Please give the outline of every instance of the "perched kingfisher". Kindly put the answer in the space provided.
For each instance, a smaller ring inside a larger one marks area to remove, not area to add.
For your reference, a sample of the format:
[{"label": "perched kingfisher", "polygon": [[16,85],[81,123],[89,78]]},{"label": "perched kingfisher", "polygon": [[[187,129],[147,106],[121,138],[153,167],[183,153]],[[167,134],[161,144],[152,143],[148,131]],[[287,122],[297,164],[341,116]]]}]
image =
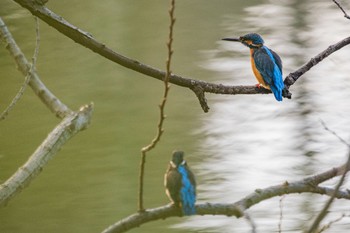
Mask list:
[{"label": "perched kingfisher", "polygon": [[169,165],[164,178],[164,184],[166,189],[166,193],[169,198],[173,203],[176,207],[181,207],[184,215],[192,215],[196,213],[195,205],[196,199],[196,183],[194,175],[190,170],[184,158],[184,151],[174,151]]},{"label": "perched kingfisher", "polygon": [[256,33],[250,33],[245,35],[238,38],[225,38],[221,40],[229,41],[240,42],[244,45],[250,48],[252,70],[258,82],[257,87],[261,86],[272,91],[277,101],[282,101],[282,92],[284,88],[284,84],[282,76],[282,63],[281,59],[278,54],[264,45],[264,41],[260,35]]}]

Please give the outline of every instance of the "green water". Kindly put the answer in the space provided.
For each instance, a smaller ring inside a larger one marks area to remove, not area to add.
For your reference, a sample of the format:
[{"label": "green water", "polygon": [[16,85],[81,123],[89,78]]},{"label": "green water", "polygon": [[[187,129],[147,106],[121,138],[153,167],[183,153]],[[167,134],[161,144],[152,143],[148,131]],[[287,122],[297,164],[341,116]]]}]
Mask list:
[{"label": "green water", "polygon": [[[0,232],[99,232],[114,222],[135,212],[137,208],[137,201],[140,148],[148,144],[155,134],[158,117],[158,106],[163,89],[163,83],[119,66],[97,55],[75,43],[40,21],[40,34],[41,38],[37,69],[40,77],[50,90],[72,109],[78,109],[81,105],[94,102],[95,108],[90,127],[70,140],[31,184],[0,210]],[[164,70],[166,54],[166,42],[168,30],[168,1],[134,1],[105,1],[101,3],[97,1],[49,1],[48,7],[82,29],[91,33],[94,37],[120,53],[145,63]],[[145,185],[145,207],[150,208],[167,204],[168,200],[164,193],[163,176],[172,150],[180,148],[187,152],[189,161],[202,160],[190,156],[201,140],[193,136],[193,132],[199,125],[198,118],[204,115],[192,91],[172,86],[166,111],[165,133],[156,149],[149,153],[147,161]],[[172,67],[173,72],[203,79],[209,79],[210,75],[198,66],[201,56],[199,51],[213,47],[222,34],[219,27],[222,19],[219,14],[234,14],[242,11],[238,7],[241,3],[234,4],[229,1],[224,1],[219,5],[214,2],[209,1],[204,4],[200,1],[179,1],[176,6],[175,49]],[[5,121],[0,122],[0,181],[3,182],[21,166],[46,136],[59,122],[28,88],[24,96]],[[7,0],[0,3],[0,14],[28,59],[32,57],[35,41],[34,20],[30,14],[12,1]],[[5,108],[17,91],[24,78],[16,69],[11,57],[3,47],[0,51],[1,83],[0,102],[1,110]],[[179,221],[177,218],[148,224],[133,232],[152,232],[177,231],[168,229],[173,223]]]},{"label": "green water", "polygon": [[[277,103],[271,95],[246,95],[228,96],[207,94],[211,112],[204,114],[192,91],[172,85],[166,108],[165,132],[160,143],[147,157],[144,200],[146,209],[169,204],[163,188],[163,176],[173,149],[185,150],[187,160],[196,174],[198,186],[198,202],[212,202],[233,203],[257,189],[301,178],[340,164],[347,152],[344,146],[320,125],[320,118],[344,138],[348,137],[350,121],[348,65],[349,53],[347,47],[331,56],[311,70],[292,87],[293,99]],[[163,92],[163,83],[117,65],[82,47],[40,21],[41,40],[37,68],[40,77],[50,90],[72,109],[77,110],[82,105],[93,102],[95,106],[92,121],[88,129],[78,134],[64,146],[31,184],[0,210],[0,233],[30,232],[85,232],[99,232],[119,220],[137,211],[138,182],[140,151],[155,136],[159,113],[158,108]],[[174,73],[197,79],[226,84],[255,84],[250,67],[248,50],[241,45],[223,43],[220,38],[240,35],[254,31],[263,35],[267,45],[279,53],[283,61],[285,75],[294,70],[324,49],[349,35],[349,23],[332,1],[234,1],[230,0],[210,1],[197,0],[185,1],[177,0],[174,49],[172,68]],[[119,53],[160,69],[165,69],[169,0],[60,1],[51,1],[47,4],[49,8]],[[7,180],[29,157],[59,122],[28,88],[21,100],[7,118],[0,122],[0,182]],[[131,232],[249,232],[250,227],[244,220],[224,217],[198,216],[189,218],[172,218],[145,224]],[[1,0],[0,14],[28,59],[32,57],[35,41],[35,24],[32,15],[10,0]],[[308,195],[287,196],[284,201],[283,232],[300,232],[323,206],[325,198]],[[24,80],[5,48],[0,46],[0,112],[7,106]],[[249,210],[258,227],[258,232],[275,232],[280,216],[279,201],[276,197]],[[333,220],[347,212],[348,203],[336,201],[329,220]],[[342,220],[340,224],[335,224],[332,232],[343,232],[350,225],[349,221]]]}]

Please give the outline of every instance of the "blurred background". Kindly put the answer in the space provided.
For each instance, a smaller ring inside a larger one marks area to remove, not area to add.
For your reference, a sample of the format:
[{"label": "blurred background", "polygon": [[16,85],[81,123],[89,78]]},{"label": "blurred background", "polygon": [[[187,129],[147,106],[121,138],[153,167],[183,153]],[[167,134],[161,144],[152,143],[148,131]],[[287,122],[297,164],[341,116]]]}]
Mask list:
[{"label": "blurred background", "polygon": [[[326,59],[303,76],[290,90],[294,98],[279,103],[270,95],[242,95],[230,96],[206,94],[211,110],[204,114],[192,91],[172,85],[166,111],[165,133],[160,144],[147,156],[145,186],[145,208],[153,208],[169,203],[163,189],[163,176],[174,148],[184,150],[189,164],[196,175],[198,186],[198,203],[211,202],[232,203],[246,196],[256,189],[291,181],[340,165],[346,160],[347,148],[323,128],[321,120],[347,141],[350,137],[350,83],[349,48],[345,47]],[[159,81],[127,69],[111,62],[72,41],[40,21],[41,40],[37,68],[40,77],[50,90],[72,109],[94,101],[95,109],[90,127],[70,140],[30,185],[0,210],[0,232],[8,233],[29,232],[85,232],[100,232],[112,223],[136,212],[140,151],[155,136],[158,119],[158,108],[164,85]],[[177,74],[210,82],[234,85],[254,85],[256,81],[251,70],[248,49],[239,43],[223,42],[220,38],[239,36],[251,32],[262,34],[267,46],[278,52],[283,61],[285,76],[331,45],[350,35],[350,23],[332,1],[314,0],[276,1],[272,0],[236,1],[227,0],[213,1],[193,0],[189,1],[177,1],[173,63],[172,70]],[[119,53],[165,71],[166,47],[169,20],[168,15],[169,1],[152,0],[144,1],[133,0],[79,1],[48,1],[49,8]],[[29,89],[5,121],[0,121],[0,182],[7,180],[28,158],[47,135],[59,122]],[[294,194],[267,200],[251,208],[248,212],[256,223],[258,232],[278,232],[281,202],[283,207],[282,232],[299,232],[308,226],[328,198],[310,194]],[[146,224],[131,232],[249,232],[251,228],[245,220],[220,216],[195,216],[182,218],[171,218]],[[35,23],[32,15],[11,0],[0,1],[0,14],[28,59],[32,58],[35,42]],[[0,49],[0,111],[4,110],[23,83],[23,77],[16,69],[13,59],[2,45]],[[336,200],[324,223],[349,213],[349,202]],[[331,227],[330,232],[343,232],[350,227],[349,216]],[[349,1],[340,1],[344,8],[350,13]],[[325,183],[330,186],[336,184],[337,178]]]}]

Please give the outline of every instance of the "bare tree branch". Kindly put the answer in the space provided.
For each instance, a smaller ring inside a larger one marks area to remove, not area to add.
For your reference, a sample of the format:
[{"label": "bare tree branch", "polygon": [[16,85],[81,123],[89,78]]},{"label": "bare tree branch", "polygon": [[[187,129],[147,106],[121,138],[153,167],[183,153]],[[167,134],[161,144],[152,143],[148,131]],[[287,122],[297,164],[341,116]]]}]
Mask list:
[{"label": "bare tree branch", "polygon": [[144,212],[143,197],[143,186],[144,174],[146,158],[146,154],[155,147],[160,140],[162,135],[164,131],[163,126],[165,118],[165,107],[170,87],[169,82],[170,77],[171,73],[171,62],[173,51],[172,47],[173,37],[173,32],[175,21],[174,13],[175,9],[175,0],[171,0],[171,4],[169,12],[170,19],[169,32],[168,40],[167,44],[168,54],[166,62],[166,73],[164,79],[164,89],[163,96],[161,102],[159,106],[159,120],[157,128],[157,133],[155,137],[151,142],[151,143],[141,149],[140,175],[139,176],[139,199],[138,208],[139,212]]},{"label": "bare tree branch", "polygon": [[311,226],[307,233],[313,233],[317,231],[319,225],[326,215],[327,215],[328,211],[328,210],[336,197],[337,194],[345,180],[346,175],[350,167],[350,151],[349,149],[349,153],[345,171],[344,172],[342,175],[340,180],[336,186],[336,187],[334,190],[334,192],[326,203],[324,207],[320,212]]},{"label": "bare tree branch", "polygon": [[244,217],[247,221],[248,223],[251,227],[251,231],[252,233],[256,233],[256,228],[257,228],[255,223],[253,219],[251,217],[247,212],[246,210],[244,213]]},{"label": "bare tree branch", "polygon": [[[80,131],[85,129],[90,122],[93,106],[92,104],[82,107],[79,112],[74,112],[65,105],[55,96],[51,93],[41,81],[35,71],[35,68],[30,72],[32,66],[28,62],[0,17],[0,38],[5,42],[5,46],[14,58],[18,67],[23,74],[27,75],[29,71],[31,77],[29,81],[29,85],[47,107],[58,117],[63,119],[59,125],[54,129],[31,156],[27,162],[21,167],[4,183],[0,187],[0,206],[4,205],[32,181],[41,171],[46,164],[70,138]],[[32,62],[35,66],[35,61]]]},{"label": "bare tree branch", "polygon": [[[39,23],[38,18],[34,16],[35,21],[36,25],[36,43],[33,57],[32,58],[32,63],[30,66],[30,68],[26,76],[25,75],[25,80],[20,89],[9,105],[3,112],[0,116],[0,120],[4,120],[9,113],[20,99],[23,95],[25,90],[29,83],[32,75],[32,73],[36,66],[36,61],[38,56],[39,50],[40,39],[39,28]],[[0,17],[0,24],[1,22],[2,21]]]},{"label": "bare tree branch", "polygon": [[328,223],[321,228],[318,232],[319,233],[323,232],[328,229],[335,223],[340,221],[345,217],[350,217],[350,215],[348,215],[342,214],[341,216],[336,219],[333,220]]},{"label": "bare tree branch", "polygon": [[350,148],[350,144],[347,142],[334,131],[330,129],[329,128],[323,120],[320,120],[321,123],[325,130],[329,132],[334,135],[334,136],[338,138],[338,140],[349,148]]},{"label": "bare tree branch", "polygon": [[6,182],[0,185],[0,206],[3,206],[12,198],[30,183],[42,170],[49,160],[53,158],[60,148],[72,137],[80,131],[85,129],[89,124],[92,112],[93,106],[92,104],[83,107],[77,112],[69,115],[62,120],[60,124],[56,126],[53,130],[36,150],[24,165],[17,170]]},{"label": "bare tree branch", "polygon": [[344,39],[335,44],[331,45],[325,50],[320,53],[316,56],[310,59],[311,60],[302,66],[297,70],[291,73],[285,78],[284,82],[287,90],[288,90],[290,86],[294,84],[298,79],[299,78],[313,67],[316,65],[331,54],[344,47],[350,44],[350,37],[348,37]]},{"label": "bare tree branch", "polygon": [[350,19],[350,17],[343,8],[338,2],[339,1],[334,0],[333,1],[339,8],[344,14],[344,17],[348,19]]},{"label": "bare tree branch", "polygon": [[[234,203],[225,204],[219,203],[214,203],[196,204],[196,211],[197,215],[218,215],[233,216],[240,218],[244,216],[244,211],[257,204],[265,200],[278,196],[285,195],[283,194],[311,193],[331,196],[335,193],[335,198],[350,200],[350,193],[346,191],[335,190],[335,189],[319,186],[319,184],[336,176],[343,174],[347,164],[340,166],[312,176],[303,179],[298,181],[290,182],[284,182],[283,184],[272,186],[262,189],[256,189],[253,193]],[[148,209],[143,212],[136,213],[117,222],[105,229],[102,233],[119,233],[124,232],[148,222],[171,217],[178,216],[178,217],[182,216],[181,210],[171,205],[168,205],[152,209]]]},{"label": "bare tree branch", "polygon": [[[34,92],[49,109],[58,117],[62,119],[73,112],[57,98],[41,81],[38,75],[34,69],[31,73],[31,77],[29,81],[29,85]],[[20,49],[17,45],[11,34],[3,21],[0,16],[0,38],[5,42],[5,46],[15,60],[18,67],[24,76],[27,76],[29,70],[31,66]]]},{"label": "bare tree branch", "polygon": [[321,121],[325,129],[331,133],[339,139],[341,143],[345,144],[348,148],[348,153],[347,160],[345,164],[345,168],[341,177],[341,178],[336,186],[335,190],[333,194],[326,203],[325,205],[316,218],[307,232],[308,233],[313,233],[317,231],[318,230],[318,226],[328,213],[328,210],[333,202],[335,198],[336,194],[340,189],[345,180],[346,175],[348,171],[350,168],[350,145],[344,139],[337,135],[337,133],[329,129],[323,121]]},{"label": "bare tree branch", "polygon": [[283,212],[283,201],[286,196],[284,195],[280,198],[279,202],[279,206],[280,212],[279,218],[278,229],[278,233],[282,233],[282,228]]},{"label": "bare tree branch", "polygon": [[[116,52],[109,48],[104,44],[96,40],[88,33],[71,24],[58,15],[51,11],[46,7],[37,3],[33,0],[13,0],[23,7],[27,9],[34,15],[40,18],[45,22],[76,42],[86,47],[104,57],[120,65],[146,75],[162,81],[166,74],[165,72],[124,56]],[[203,93],[195,92],[196,96],[201,98],[199,100],[204,111],[206,113],[209,109],[204,97],[204,93],[225,94],[235,95],[238,94],[266,94],[271,93],[271,91],[254,86],[233,86],[218,84],[182,77],[173,73],[170,78],[169,82],[179,86],[186,87],[194,91],[200,87]],[[331,46],[322,52],[296,71],[288,75],[285,80],[286,88],[283,94],[285,98],[291,98],[291,94],[289,91],[290,86],[294,84],[296,80],[314,66],[334,52],[347,45],[350,44],[350,37],[349,37]]]}]

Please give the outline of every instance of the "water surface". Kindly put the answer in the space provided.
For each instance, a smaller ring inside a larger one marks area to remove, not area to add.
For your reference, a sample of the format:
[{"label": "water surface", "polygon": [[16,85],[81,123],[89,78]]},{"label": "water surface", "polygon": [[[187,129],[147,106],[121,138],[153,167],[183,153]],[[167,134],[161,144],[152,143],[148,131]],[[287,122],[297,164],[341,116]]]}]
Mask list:
[{"label": "water surface", "polygon": [[[271,95],[239,95],[235,96],[207,95],[211,110],[204,114],[192,92],[172,85],[167,109],[166,131],[160,145],[148,155],[146,173],[145,204],[148,209],[169,203],[163,189],[163,177],[172,149],[181,148],[187,152],[187,159],[197,176],[199,187],[198,202],[214,202],[233,203],[256,189],[298,179],[340,164],[345,160],[347,148],[321,126],[320,119],[345,139],[349,138],[349,65],[349,49],[345,47],[331,56],[307,73],[291,88],[293,99],[277,103]],[[154,135],[158,117],[158,108],[163,88],[162,83],[114,64],[71,41],[41,22],[41,40],[38,70],[40,77],[55,94],[73,110],[92,101],[96,105],[90,128],[72,139],[45,168],[38,178],[6,206],[0,210],[0,232],[99,232],[116,221],[136,211],[140,148],[150,142]],[[177,2],[173,65],[174,73],[211,82],[242,85],[256,83],[249,66],[249,51],[243,45],[219,41],[222,37],[242,35],[253,31],[262,34],[267,45],[280,54],[284,65],[284,75],[289,73],[332,44],[349,35],[349,23],[331,1],[205,1],[194,0]],[[120,53],[164,70],[166,54],[165,43],[168,31],[168,1],[118,1],[94,1],[76,2],[68,1],[51,1],[47,4],[51,9]],[[29,89],[6,121],[0,122],[0,182],[5,181],[29,156],[59,121],[45,107]],[[198,216],[187,218],[173,218],[144,225],[132,232],[249,232],[250,227],[245,220],[218,216]],[[283,232],[300,232],[322,207],[325,197],[304,195],[287,195],[283,200]],[[29,59],[32,55],[35,41],[34,20],[30,14],[10,0],[0,2],[0,14]],[[0,108],[4,108],[15,94],[23,80],[4,47],[0,52],[1,81]],[[256,223],[259,232],[277,232],[280,213],[280,198],[273,198],[249,209],[249,213]],[[334,219],[347,212],[347,202],[336,200],[328,220]],[[350,227],[346,218],[332,227],[332,232],[342,232]],[[335,179],[327,184],[334,185]]]}]

